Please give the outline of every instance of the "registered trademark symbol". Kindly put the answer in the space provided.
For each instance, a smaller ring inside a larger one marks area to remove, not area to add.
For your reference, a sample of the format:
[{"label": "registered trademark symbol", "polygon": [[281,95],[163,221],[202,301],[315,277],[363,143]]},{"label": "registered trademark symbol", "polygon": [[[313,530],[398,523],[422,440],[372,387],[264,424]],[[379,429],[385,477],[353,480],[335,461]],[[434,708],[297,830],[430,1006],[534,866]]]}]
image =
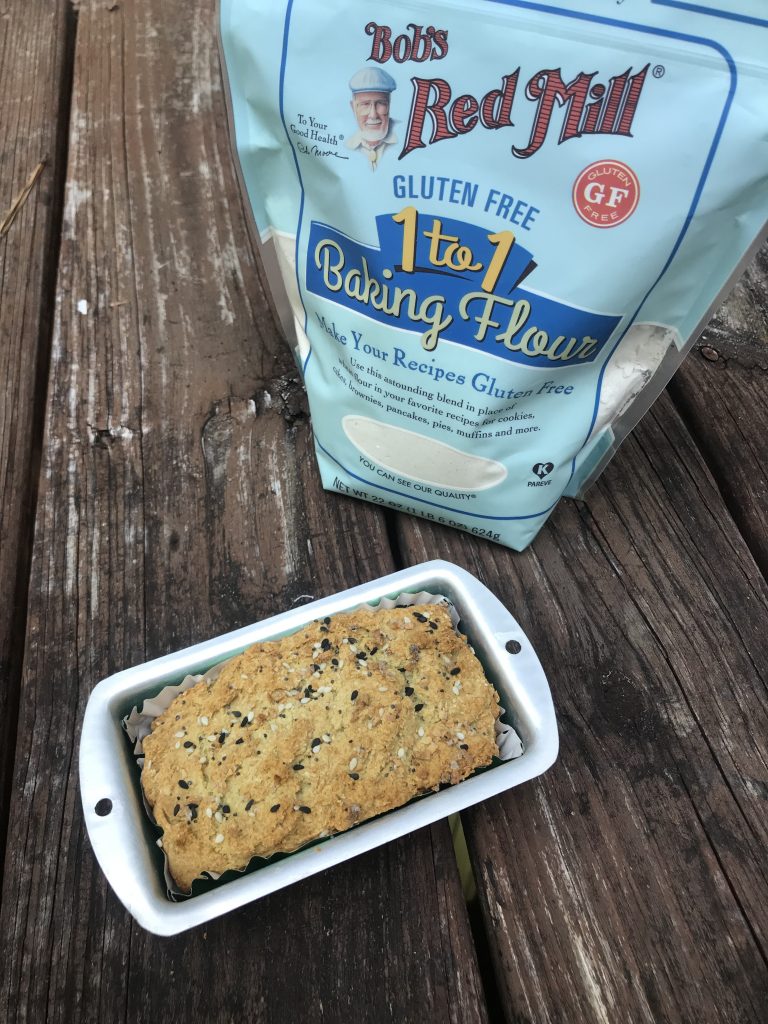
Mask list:
[{"label": "registered trademark symbol", "polygon": [[653,77],[658,78],[656,79],[663,77],[665,74],[665,67],[660,64],[655,66],[652,70]]}]

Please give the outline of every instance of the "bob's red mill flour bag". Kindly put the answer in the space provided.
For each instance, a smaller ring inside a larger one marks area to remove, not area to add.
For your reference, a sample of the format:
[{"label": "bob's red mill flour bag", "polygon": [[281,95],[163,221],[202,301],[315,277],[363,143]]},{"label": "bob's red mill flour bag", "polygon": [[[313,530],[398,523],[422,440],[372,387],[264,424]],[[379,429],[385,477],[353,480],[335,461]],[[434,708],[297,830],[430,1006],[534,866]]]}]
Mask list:
[{"label": "bob's red mill flour bag", "polygon": [[324,0],[220,0],[221,35],[239,163],[278,303],[309,394],[317,456],[325,487],[456,527],[521,550],[532,540],[561,496],[582,493],[665,385],[766,226],[768,203],[768,7],[760,0],[623,0],[564,0],[547,4],[509,0]]}]

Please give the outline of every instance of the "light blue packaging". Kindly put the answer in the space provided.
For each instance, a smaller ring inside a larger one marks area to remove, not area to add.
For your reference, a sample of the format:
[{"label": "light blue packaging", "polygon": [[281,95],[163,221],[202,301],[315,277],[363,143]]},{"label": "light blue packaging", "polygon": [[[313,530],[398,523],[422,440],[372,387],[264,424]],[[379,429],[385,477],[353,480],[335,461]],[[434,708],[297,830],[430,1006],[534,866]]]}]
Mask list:
[{"label": "light blue packaging", "polygon": [[726,9],[674,0],[590,0],[544,4],[511,0],[447,0],[437,3],[396,0],[221,0],[221,35],[237,155],[279,311],[308,390],[318,460],[325,488],[430,519],[521,550],[533,539],[562,494],[578,495],[588,486],[667,382],[765,229],[768,205],[768,17],[760,0],[731,2]]}]

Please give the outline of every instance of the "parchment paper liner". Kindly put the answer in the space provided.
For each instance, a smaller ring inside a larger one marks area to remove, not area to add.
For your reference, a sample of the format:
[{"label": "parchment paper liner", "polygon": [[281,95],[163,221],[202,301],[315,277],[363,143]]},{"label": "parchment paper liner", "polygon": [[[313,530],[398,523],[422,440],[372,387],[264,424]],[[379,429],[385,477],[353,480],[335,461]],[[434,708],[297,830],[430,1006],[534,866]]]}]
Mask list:
[{"label": "parchment paper liner", "polygon": [[[189,674],[178,684],[166,687],[155,696],[144,701],[140,710],[135,707],[122,723],[129,739],[133,744],[138,766],[143,767],[143,739],[150,734],[152,721],[166,710],[179,694],[202,681],[212,682],[232,657],[214,666],[203,675]],[[384,597],[377,605],[368,605],[364,602],[349,611],[353,611],[363,607],[391,609],[397,607],[407,607],[414,604],[441,604],[446,606],[457,634],[460,617],[456,609],[444,596],[421,592],[417,594],[404,593],[393,599]],[[522,741],[511,726],[501,721],[504,711],[495,724],[496,740],[499,750],[499,759],[506,761],[521,756],[523,752]],[[177,888],[169,871],[167,857],[163,850],[164,874],[169,899],[189,898],[191,894],[182,892]],[[142,788],[142,798],[146,812],[153,824],[157,825],[151,809],[144,797]],[[206,872],[198,878],[220,879],[222,873]],[[239,873],[244,873],[250,865],[250,861]],[[162,840],[158,839],[157,844],[162,851]],[[308,845],[313,845],[319,840],[312,840]],[[272,858],[257,858],[261,860],[269,860]]]}]

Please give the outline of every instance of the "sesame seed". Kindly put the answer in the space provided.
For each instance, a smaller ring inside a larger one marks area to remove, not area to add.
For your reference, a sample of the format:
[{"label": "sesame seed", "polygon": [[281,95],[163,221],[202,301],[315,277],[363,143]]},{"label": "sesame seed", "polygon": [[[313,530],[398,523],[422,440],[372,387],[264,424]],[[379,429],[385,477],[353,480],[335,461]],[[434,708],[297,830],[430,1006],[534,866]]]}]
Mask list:
[{"label": "sesame seed", "polygon": [[304,765],[299,763],[297,763],[292,766],[294,771],[299,771],[304,769]]},{"label": "sesame seed", "polygon": [[196,744],[192,741],[188,740],[183,743],[184,748],[190,749],[191,748],[195,748]]},{"label": "sesame seed", "polygon": [[468,744],[464,743],[463,743],[459,745],[462,750],[468,750],[469,748]]},{"label": "sesame seed", "polygon": [[206,764],[207,762],[207,757],[203,755],[201,755],[199,759],[199,763],[202,764]]},{"label": "sesame seed", "polygon": [[405,748],[401,747],[398,751],[397,756],[401,759],[405,758],[406,753]]},{"label": "sesame seed", "polygon": [[270,810],[273,814],[274,813],[278,811],[280,807],[279,803],[272,806],[271,806]]},{"label": "sesame seed", "polygon": [[309,703],[310,699],[309,697],[302,697],[300,700],[300,704],[304,705],[305,704]]},{"label": "sesame seed", "polygon": [[252,710],[247,714],[246,719],[248,722],[252,722],[255,714],[253,710]]},{"label": "sesame seed", "polygon": [[350,760],[349,765],[349,770],[352,771],[356,768],[358,763],[358,758],[354,757]]},{"label": "sesame seed", "polygon": [[207,716],[200,716],[198,719],[198,723],[204,726],[206,726],[209,724],[209,720]]},{"label": "sesame seed", "polygon": [[322,741],[325,743],[330,743],[331,741],[331,736],[327,733],[322,735]]},{"label": "sesame seed", "polygon": [[208,807],[205,812],[208,818],[212,818],[213,816],[213,812],[212,808]]},{"label": "sesame seed", "polygon": [[310,745],[314,753],[314,748],[321,746],[322,742],[321,738],[315,737],[317,738],[313,738]]},{"label": "sesame seed", "polygon": [[351,700],[353,701],[357,699],[359,692],[358,690],[353,690],[351,694]]},{"label": "sesame seed", "polygon": [[186,730],[182,728],[182,729],[178,731],[174,734],[175,738],[182,738],[186,735]]},{"label": "sesame seed", "polygon": [[185,790],[189,788],[190,784],[190,783],[185,780],[181,779],[178,782],[179,787]]},{"label": "sesame seed", "polygon": [[419,712],[424,709],[424,705],[425,704],[422,703],[415,705],[415,709],[414,707],[415,712]]},{"label": "sesame seed", "polygon": [[178,814],[180,809],[180,805],[176,804],[174,808],[173,812],[174,818]]},{"label": "sesame seed", "polygon": [[307,814],[311,813],[311,808],[305,805],[301,805],[294,808],[302,813]]},{"label": "sesame seed", "polygon": [[180,749],[181,745],[181,743],[180,742],[176,742],[175,745],[175,749]]},{"label": "sesame seed", "polygon": [[451,669],[449,674],[453,676],[460,674],[461,670],[458,666]]},{"label": "sesame seed", "polygon": [[224,819],[223,813],[219,810],[217,810],[214,816],[216,821],[220,823],[222,823]]},{"label": "sesame seed", "polygon": [[224,803],[221,807],[222,812],[226,815],[230,813],[230,809],[229,805],[225,804]]},{"label": "sesame seed", "polygon": [[406,696],[411,696],[414,692],[414,688],[410,686],[406,686],[404,689],[404,692]]},{"label": "sesame seed", "polygon": [[459,695],[461,687],[461,683],[458,683],[453,686],[452,690],[455,695]]},{"label": "sesame seed", "polygon": [[251,799],[246,803],[245,807],[245,811],[249,811],[254,804],[256,802],[252,799]]},{"label": "sesame seed", "polygon": [[382,685],[378,687],[378,691],[381,692],[387,692],[387,687],[383,685]]},{"label": "sesame seed", "polygon": [[218,737],[218,741],[221,746],[225,741],[227,735],[228,735],[227,731],[223,730],[222,731]]},{"label": "sesame seed", "polygon": [[463,740],[465,739],[465,734],[462,732],[457,732],[456,735],[458,739]]},{"label": "sesame seed", "polygon": [[354,780],[355,781],[359,780],[360,777],[358,773],[354,772],[350,772],[349,774],[350,778]]},{"label": "sesame seed", "polygon": [[413,615],[420,623],[424,623],[428,621],[426,616],[418,612],[414,612]]},{"label": "sesame seed", "polygon": [[418,731],[418,735],[421,737],[425,736],[425,732],[424,727],[419,727]]},{"label": "sesame seed", "polygon": [[218,844],[223,843],[224,839],[224,835],[220,833],[215,836],[214,840],[216,844]]}]

